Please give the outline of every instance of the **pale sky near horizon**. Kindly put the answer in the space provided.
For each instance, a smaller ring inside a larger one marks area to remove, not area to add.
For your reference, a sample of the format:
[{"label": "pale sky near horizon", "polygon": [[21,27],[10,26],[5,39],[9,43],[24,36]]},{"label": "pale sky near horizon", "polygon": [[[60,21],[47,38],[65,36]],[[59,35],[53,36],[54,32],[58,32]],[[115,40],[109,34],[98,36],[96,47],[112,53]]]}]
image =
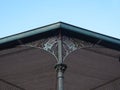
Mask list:
[{"label": "pale sky near horizon", "polygon": [[15,34],[32,29],[46,25],[60,21],[64,22],[80,27],[96,32],[114,37],[119,38],[120,40],[120,0],[0,0],[0,38],[11,35]]}]

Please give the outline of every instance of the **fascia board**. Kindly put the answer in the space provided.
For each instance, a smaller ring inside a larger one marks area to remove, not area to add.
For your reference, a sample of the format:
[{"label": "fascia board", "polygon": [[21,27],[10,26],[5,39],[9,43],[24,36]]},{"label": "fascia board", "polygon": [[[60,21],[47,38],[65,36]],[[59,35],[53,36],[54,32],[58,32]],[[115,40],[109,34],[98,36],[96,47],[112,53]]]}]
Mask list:
[{"label": "fascia board", "polygon": [[71,31],[85,35],[95,38],[105,41],[119,45],[120,45],[120,39],[115,38],[105,35],[97,33],[96,32],[90,31],[86,29],[81,28],[71,25],[63,23],[61,23],[61,28],[63,28]]},{"label": "fascia board", "polygon": [[57,23],[49,25],[42,27],[38,28],[25,32],[18,34],[10,36],[3,38],[0,39],[0,44],[5,44],[3,43],[10,42],[16,40],[18,40],[22,38],[28,37],[38,34],[46,32],[52,30],[60,28],[60,23]]}]

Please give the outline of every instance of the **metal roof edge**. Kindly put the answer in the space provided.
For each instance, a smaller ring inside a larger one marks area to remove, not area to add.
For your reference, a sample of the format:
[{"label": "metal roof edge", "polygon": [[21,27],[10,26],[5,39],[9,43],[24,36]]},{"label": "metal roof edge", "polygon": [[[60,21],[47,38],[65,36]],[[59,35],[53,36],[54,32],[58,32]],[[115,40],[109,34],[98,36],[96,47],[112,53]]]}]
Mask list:
[{"label": "metal roof edge", "polygon": [[85,35],[95,38],[105,41],[119,45],[120,45],[120,39],[115,38],[110,36],[105,35],[95,32],[82,28],[72,25],[62,22],[61,23],[61,28],[63,28],[71,31]]},{"label": "metal roof edge", "polygon": [[58,23],[55,23],[41,27],[34,29],[24,32],[17,34],[6,37],[0,39],[0,44],[5,44],[3,43],[10,42],[15,40],[19,40],[19,39],[31,36],[41,33],[43,33],[51,30],[60,28],[60,22],[56,22]]},{"label": "metal roof edge", "polygon": [[59,21],[61,22],[58,22],[48,25],[34,29],[24,32],[10,36],[3,38],[0,39],[0,44],[2,44],[13,41],[28,37],[38,34],[42,33],[55,29],[61,28],[69,30],[75,32],[79,34],[79,33],[84,35],[99,39],[107,42],[113,43],[119,45],[120,45],[120,39],[119,39],[105,35],[91,31],[86,29],[82,28],[72,25],[66,23]]}]

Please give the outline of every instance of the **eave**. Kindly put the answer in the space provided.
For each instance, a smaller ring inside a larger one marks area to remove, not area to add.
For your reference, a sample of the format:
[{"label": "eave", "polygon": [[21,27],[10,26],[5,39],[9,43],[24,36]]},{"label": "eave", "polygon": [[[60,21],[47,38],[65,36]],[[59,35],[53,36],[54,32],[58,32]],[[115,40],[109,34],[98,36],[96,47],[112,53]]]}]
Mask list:
[{"label": "eave", "polygon": [[2,48],[4,45],[5,49],[8,45],[6,44],[13,43],[10,45],[15,45],[19,40],[27,38],[40,34],[45,33],[50,31],[54,31],[60,29],[66,30],[73,33],[77,33],[75,34],[79,36],[80,33],[80,35],[84,35],[84,36],[92,38],[93,40],[95,39],[102,40],[100,41],[105,42],[101,45],[115,49],[120,50],[120,39],[115,38],[105,35],[98,33],[85,29],[78,27],[62,22],[58,22],[53,24],[52,24],[41,27],[34,29],[24,32],[10,36],[6,37],[0,39],[0,47]]}]

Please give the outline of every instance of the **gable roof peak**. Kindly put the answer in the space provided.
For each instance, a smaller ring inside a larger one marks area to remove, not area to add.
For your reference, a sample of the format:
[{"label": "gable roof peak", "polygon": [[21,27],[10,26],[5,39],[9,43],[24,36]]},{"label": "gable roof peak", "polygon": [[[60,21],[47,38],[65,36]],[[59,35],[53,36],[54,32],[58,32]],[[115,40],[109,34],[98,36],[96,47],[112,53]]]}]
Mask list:
[{"label": "gable roof peak", "polygon": [[0,45],[4,45],[2,44],[6,43],[22,39],[37,35],[38,34],[39,34],[50,31],[57,30],[61,28],[70,32],[74,32],[78,34],[79,35],[85,35],[86,37],[90,37],[94,39],[98,39],[106,42],[113,43],[114,45],[118,45],[119,48],[120,46],[120,39],[115,38],[108,36],[98,33],[92,31],[79,27],[73,25],[60,21],[52,24],[37,28],[24,32],[17,34],[13,35],[3,38],[0,39]]}]

